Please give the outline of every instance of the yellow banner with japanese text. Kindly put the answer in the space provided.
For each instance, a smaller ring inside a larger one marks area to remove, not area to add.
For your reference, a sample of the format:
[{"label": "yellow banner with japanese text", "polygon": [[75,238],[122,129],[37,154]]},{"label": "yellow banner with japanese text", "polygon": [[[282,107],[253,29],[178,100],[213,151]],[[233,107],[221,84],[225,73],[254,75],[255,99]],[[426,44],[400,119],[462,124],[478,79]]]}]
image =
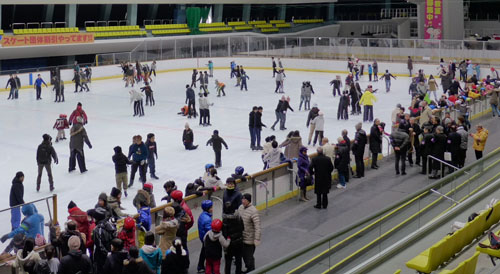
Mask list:
[{"label": "yellow banner with japanese text", "polygon": [[10,47],[31,46],[50,45],[67,44],[94,43],[94,33],[68,33],[60,34],[46,34],[26,35],[4,36],[1,39],[1,47]]}]

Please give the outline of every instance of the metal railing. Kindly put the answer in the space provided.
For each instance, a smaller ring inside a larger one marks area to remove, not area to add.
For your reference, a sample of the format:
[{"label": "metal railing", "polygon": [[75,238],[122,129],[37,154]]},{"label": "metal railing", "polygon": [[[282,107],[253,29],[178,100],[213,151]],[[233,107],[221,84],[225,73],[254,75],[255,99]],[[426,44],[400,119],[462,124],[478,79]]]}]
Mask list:
[{"label": "metal railing", "polygon": [[[451,164],[446,161],[442,160],[431,155],[427,155],[427,162],[429,166],[432,165],[432,161],[435,161],[439,162],[440,164],[439,170],[441,171],[441,177],[444,177],[445,171],[443,165],[445,165],[454,169],[454,170],[458,170],[461,169]],[[431,169],[429,168],[427,168],[427,174],[425,175],[429,175],[431,171]],[[431,162],[430,160],[431,158],[432,160]]]},{"label": "metal railing", "polygon": [[404,18],[416,18],[418,13],[417,12],[417,8],[388,8],[390,9],[385,8],[380,10],[382,11],[381,12],[380,17],[383,19]]},{"label": "metal railing", "polygon": [[[500,174],[496,171],[500,165],[500,147],[481,159],[433,183],[395,203],[337,232],[332,233],[324,238],[256,270],[253,273],[345,273],[365,260],[374,256],[386,248],[397,242],[403,237],[407,235],[404,231],[412,232],[421,228],[431,221],[440,216],[498,179]],[[433,194],[437,192],[442,193],[438,196]]]},{"label": "metal railing", "polygon": [[475,63],[490,65],[500,64],[500,41],[447,40],[399,39],[377,38],[344,38],[314,37],[289,37],[281,35],[256,36],[236,35],[181,36],[146,39],[132,51],[97,55],[98,65],[105,65],[118,64],[124,61],[146,61],[188,58],[217,57],[232,57],[245,56],[303,58],[343,60],[353,56],[363,60],[393,61],[406,62],[408,56],[412,56],[415,62],[426,63],[439,63],[441,58],[448,60],[461,60],[466,58]]}]

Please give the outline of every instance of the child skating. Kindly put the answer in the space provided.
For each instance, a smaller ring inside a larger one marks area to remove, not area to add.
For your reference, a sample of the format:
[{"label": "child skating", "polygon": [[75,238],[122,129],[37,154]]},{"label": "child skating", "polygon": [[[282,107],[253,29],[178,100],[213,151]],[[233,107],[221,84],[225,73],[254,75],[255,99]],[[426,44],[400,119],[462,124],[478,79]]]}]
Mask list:
[{"label": "child skating", "polygon": [[56,142],[58,142],[60,140],[64,140],[66,139],[65,134],[65,129],[67,129],[69,128],[69,124],[67,119],[67,115],[65,114],[60,114],[59,118],[56,121],[53,127],[53,129],[57,129],[58,131],[56,139],[55,143]]},{"label": "child skating", "polygon": [[224,140],[224,139],[219,136],[219,132],[218,130],[214,130],[212,137],[208,140],[206,146],[211,145],[213,148],[215,155],[215,167],[218,168],[222,166],[221,163],[221,154],[222,146],[223,144],[227,150],[229,148]]},{"label": "child skating", "polygon": [[148,103],[150,106],[154,106],[155,104],[155,102],[152,89],[148,82],[146,82],[146,86],[141,88],[141,91],[145,92],[146,98],[146,104],[144,105],[148,106]]},{"label": "child skating", "polygon": [[215,82],[215,86],[217,93],[217,97],[220,97],[221,95],[221,91],[224,97],[225,96],[226,96],[224,89],[225,88],[225,84],[221,82],[219,82],[216,78]]}]

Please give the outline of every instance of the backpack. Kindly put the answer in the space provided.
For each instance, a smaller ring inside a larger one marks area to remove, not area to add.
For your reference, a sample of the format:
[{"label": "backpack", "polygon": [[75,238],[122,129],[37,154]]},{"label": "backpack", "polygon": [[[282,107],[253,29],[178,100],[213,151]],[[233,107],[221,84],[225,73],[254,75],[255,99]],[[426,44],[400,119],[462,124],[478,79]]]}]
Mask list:
[{"label": "backpack", "polygon": [[51,271],[47,260],[40,260],[34,267],[34,273],[37,274],[49,274],[53,273]]},{"label": "backpack", "polygon": [[37,160],[38,160],[40,164],[45,164],[49,163],[51,155],[51,151],[50,146],[42,145],[41,145],[38,150],[38,155]]}]

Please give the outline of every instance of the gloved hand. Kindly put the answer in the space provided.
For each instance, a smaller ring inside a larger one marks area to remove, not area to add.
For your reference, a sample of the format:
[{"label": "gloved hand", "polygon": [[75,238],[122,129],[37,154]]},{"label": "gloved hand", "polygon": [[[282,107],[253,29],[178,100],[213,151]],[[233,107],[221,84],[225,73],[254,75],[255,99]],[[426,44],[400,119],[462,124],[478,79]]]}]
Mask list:
[{"label": "gloved hand", "polygon": [[58,159],[55,159],[54,163],[57,165],[58,163]]},{"label": "gloved hand", "polygon": [[89,148],[90,149],[92,149],[92,145],[90,143]]},{"label": "gloved hand", "polygon": [[2,242],[3,243],[7,241],[8,239],[8,234],[6,234],[4,235],[0,238],[1,243]]}]

